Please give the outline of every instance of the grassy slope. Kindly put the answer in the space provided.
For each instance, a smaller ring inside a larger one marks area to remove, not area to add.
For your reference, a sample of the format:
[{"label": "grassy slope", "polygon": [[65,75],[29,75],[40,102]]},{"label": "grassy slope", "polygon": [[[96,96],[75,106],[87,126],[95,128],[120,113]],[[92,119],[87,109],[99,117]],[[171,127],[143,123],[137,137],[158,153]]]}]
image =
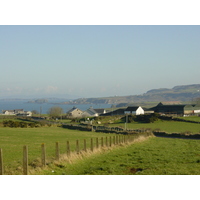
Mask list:
[{"label": "grassy slope", "polygon": [[104,152],[103,154],[91,155],[91,157],[80,160],[72,164],[66,163],[62,163],[62,165],[58,165],[59,167],[48,168],[47,170],[40,172],[40,174],[58,174],[62,175],[66,174],[77,175],[130,175],[134,174],[141,175],[180,175],[189,174],[191,175],[196,174],[196,175],[200,174],[200,144],[198,140],[169,139],[163,138],[150,138],[148,140],[128,146],[118,148],[111,151]]}]

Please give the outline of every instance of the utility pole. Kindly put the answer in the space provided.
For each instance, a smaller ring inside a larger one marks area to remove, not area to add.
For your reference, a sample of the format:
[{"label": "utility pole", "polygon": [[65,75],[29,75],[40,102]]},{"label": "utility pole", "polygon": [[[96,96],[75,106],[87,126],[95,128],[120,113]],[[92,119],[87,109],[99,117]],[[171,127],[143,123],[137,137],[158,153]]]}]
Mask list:
[{"label": "utility pole", "polygon": [[42,108],[40,105],[40,117],[41,119]]},{"label": "utility pole", "polygon": [[126,112],[125,119],[125,131],[127,128],[127,118],[128,116]]}]

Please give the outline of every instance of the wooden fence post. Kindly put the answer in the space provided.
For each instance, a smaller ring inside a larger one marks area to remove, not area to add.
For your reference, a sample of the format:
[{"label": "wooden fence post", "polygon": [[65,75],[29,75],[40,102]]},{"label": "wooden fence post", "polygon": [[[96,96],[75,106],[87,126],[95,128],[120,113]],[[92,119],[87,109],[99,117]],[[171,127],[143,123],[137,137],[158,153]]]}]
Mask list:
[{"label": "wooden fence post", "polygon": [[84,138],[84,151],[87,152],[87,151],[86,138],[85,140]]},{"label": "wooden fence post", "polygon": [[67,156],[70,156],[70,146],[69,141],[67,141],[66,152],[67,152]]},{"label": "wooden fence post", "polygon": [[55,154],[56,160],[59,160],[60,155],[59,154],[59,144],[60,143],[56,142],[56,154],[55,152],[56,156]]},{"label": "wooden fence post", "polygon": [[45,145],[46,144],[42,143],[41,148],[42,153],[41,157],[42,161],[42,166],[45,166],[46,164],[46,152]]},{"label": "wooden fence post", "polygon": [[96,139],[96,149],[100,148],[99,147],[99,142],[97,137]]},{"label": "wooden fence post", "polygon": [[111,148],[112,144],[112,137],[110,135],[110,143],[109,145]]},{"label": "wooden fence post", "polygon": [[106,136],[106,147],[108,147],[108,138]]},{"label": "wooden fence post", "polygon": [[23,175],[28,175],[28,146],[24,145],[26,146],[23,146]]},{"label": "wooden fence post", "polygon": [[91,150],[93,153],[93,138],[91,138]]},{"label": "wooden fence post", "polygon": [[104,145],[103,141],[104,143],[103,138],[102,136],[101,141],[101,145],[102,149]]},{"label": "wooden fence post", "polygon": [[114,135],[113,137],[113,145],[117,144],[116,143],[116,140]]},{"label": "wooden fence post", "polygon": [[78,155],[80,152],[79,144],[79,140],[76,140],[76,151]]},{"label": "wooden fence post", "polygon": [[3,175],[4,174],[3,165],[3,153],[1,147],[0,150],[0,175]]}]

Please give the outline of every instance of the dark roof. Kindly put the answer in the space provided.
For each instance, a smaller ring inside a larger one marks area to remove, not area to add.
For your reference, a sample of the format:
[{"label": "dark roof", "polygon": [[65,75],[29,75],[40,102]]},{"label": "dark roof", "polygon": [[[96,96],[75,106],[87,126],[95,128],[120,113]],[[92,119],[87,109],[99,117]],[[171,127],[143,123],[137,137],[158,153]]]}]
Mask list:
[{"label": "dark roof", "polygon": [[140,107],[138,106],[130,106],[126,108],[125,111],[135,111]]},{"label": "dark roof", "polygon": [[105,109],[94,109],[97,113],[102,114],[104,113]]},{"label": "dark roof", "polygon": [[164,105],[161,103],[160,103],[156,106],[151,108],[151,110],[154,110],[154,112],[169,113],[178,113],[180,114],[184,112],[184,108],[186,105]]},{"label": "dark roof", "polygon": [[67,111],[67,113],[70,113],[77,109],[83,112],[83,111],[74,106],[74,107]]},{"label": "dark roof", "polygon": [[91,107],[84,112],[86,112],[91,115],[93,115],[97,113],[96,110]]},{"label": "dark roof", "polygon": [[125,109],[116,109],[118,110],[114,110],[114,111],[103,114],[101,114],[101,116],[105,116],[116,115],[124,115],[124,113]]}]

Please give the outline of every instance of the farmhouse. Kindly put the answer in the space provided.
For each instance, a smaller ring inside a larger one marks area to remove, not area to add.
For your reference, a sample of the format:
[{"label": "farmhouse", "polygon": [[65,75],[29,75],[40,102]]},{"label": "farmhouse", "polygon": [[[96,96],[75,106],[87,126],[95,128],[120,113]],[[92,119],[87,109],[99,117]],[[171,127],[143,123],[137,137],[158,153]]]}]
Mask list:
[{"label": "farmhouse", "polygon": [[13,110],[2,110],[3,115],[10,115],[25,116],[32,116],[32,112],[28,111],[24,111],[23,109],[17,109]]},{"label": "farmhouse", "polygon": [[124,114],[128,114],[139,115],[143,115],[144,113],[144,109],[143,111],[142,107],[138,106],[130,106],[126,108],[124,112]]},{"label": "farmhouse", "polygon": [[77,108],[78,107],[73,107],[73,108],[69,110],[66,114],[67,116],[73,118],[82,117],[83,111]]}]

